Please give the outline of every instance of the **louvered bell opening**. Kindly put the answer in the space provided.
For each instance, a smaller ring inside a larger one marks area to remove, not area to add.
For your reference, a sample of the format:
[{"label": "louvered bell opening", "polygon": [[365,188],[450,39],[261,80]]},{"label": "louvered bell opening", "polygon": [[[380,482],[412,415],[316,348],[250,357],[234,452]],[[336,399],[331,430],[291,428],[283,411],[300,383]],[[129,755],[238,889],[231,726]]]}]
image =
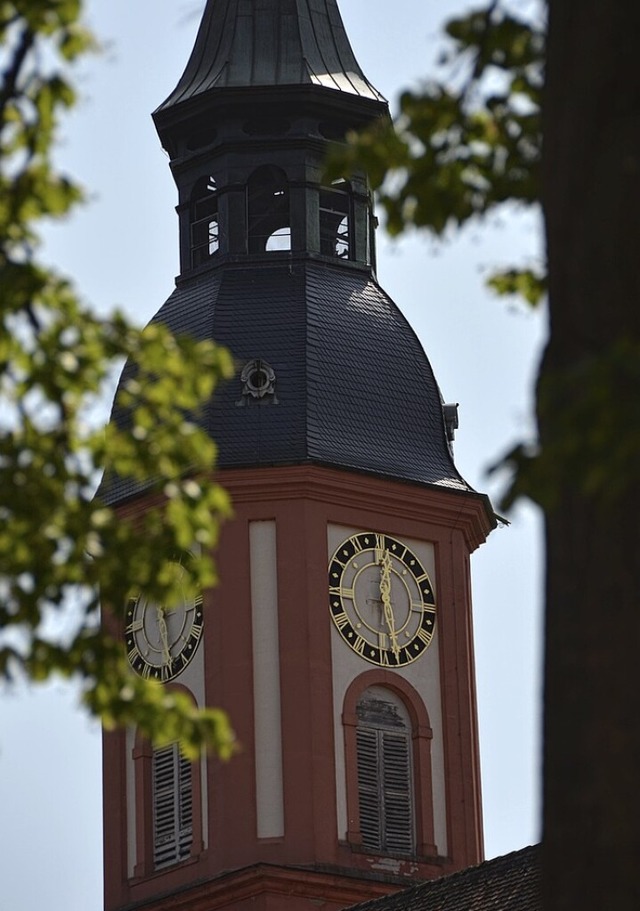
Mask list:
[{"label": "louvered bell opening", "polygon": [[153,756],[153,811],[154,867],[158,869],[171,865],[189,856],[193,837],[193,812],[190,763],[180,754],[178,745],[174,744],[154,751]]}]

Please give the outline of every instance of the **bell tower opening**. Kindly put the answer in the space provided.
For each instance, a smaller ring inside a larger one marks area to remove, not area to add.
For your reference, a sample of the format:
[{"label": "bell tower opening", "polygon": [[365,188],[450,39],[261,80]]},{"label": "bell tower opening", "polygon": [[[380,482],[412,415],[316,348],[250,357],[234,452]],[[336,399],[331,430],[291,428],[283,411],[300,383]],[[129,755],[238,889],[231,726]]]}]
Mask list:
[{"label": "bell tower opening", "polygon": [[215,179],[211,176],[200,178],[196,184],[192,193],[190,212],[190,234],[191,266],[195,267],[205,262],[220,249],[220,237],[217,189]]},{"label": "bell tower opening", "polygon": [[259,168],[250,176],[247,187],[248,237],[248,253],[253,254],[267,252],[290,251],[292,247],[292,238],[289,185],[285,173],[279,168],[272,165],[266,165]]},{"label": "bell tower opening", "polygon": [[353,231],[353,208],[350,184],[345,180],[337,180],[329,187],[321,187],[319,203],[320,235],[320,252],[324,255],[346,260],[354,259],[352,229]]}]

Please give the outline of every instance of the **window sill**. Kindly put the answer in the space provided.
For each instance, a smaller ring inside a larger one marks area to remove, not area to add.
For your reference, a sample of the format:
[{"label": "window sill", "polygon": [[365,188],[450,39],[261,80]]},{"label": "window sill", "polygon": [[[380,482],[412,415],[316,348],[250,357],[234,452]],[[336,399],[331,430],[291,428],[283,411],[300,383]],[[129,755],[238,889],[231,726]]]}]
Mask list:
[{"label": "window sill", "polygon": [[149,871],[134,871],[134,875],[129,880],[129,885],[134,886],[151,881],[159,877],[165,876],[188,867],[198,862],[205,856],[206,852],[202,852],[197,854],[193,854],[184,859],[158,869],[154,869]]}]

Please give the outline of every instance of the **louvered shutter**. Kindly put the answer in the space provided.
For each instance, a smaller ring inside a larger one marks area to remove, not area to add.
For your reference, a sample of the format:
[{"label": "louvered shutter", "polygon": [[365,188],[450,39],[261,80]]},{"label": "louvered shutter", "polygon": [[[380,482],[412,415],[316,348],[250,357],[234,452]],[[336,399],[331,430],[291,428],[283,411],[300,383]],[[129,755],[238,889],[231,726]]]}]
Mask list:
[{"label": "louvered shutter", "polygon": [[177,750],[179,757],[179,801],[178,824],[178,859],[183,859],[189,856],[193,840],[193,805],[192,772],[191,763]]},{"label": "louvered shutter", "polygon": [[380,731],[380,737],[382,757],[382,785],[384,812],[384,830],[383,834],[384,846],[388,851],[402,853],[412,853],[414,849],[413,827],[413,804],[411,790],[410,745],[408,735]]},{"label": "louvered shutter", "polygon": [[357,731],[357,758],[360,819],[360,828],[363,845],[368,848],[377,849],[382,848],[381,831],[381,811],[382,807],[379,768],[379,756],[378,731],[359,727]]},{"label": "louvered shutter", "polygon": [[158,869],[175,863],[189,856],[193,837],[193,805],[190,763],[182,755],[176,743],[159,749],[153,749],[153,813],[154,867]]}]

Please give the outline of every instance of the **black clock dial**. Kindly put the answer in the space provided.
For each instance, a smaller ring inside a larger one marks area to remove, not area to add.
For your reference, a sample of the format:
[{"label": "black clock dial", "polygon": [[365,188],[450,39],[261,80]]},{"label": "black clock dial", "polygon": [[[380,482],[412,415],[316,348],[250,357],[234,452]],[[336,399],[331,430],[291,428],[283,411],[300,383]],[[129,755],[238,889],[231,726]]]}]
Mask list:
[{"label": "black clock dial", "polygon": [[434,593],[430,578],[420,561],[410,548],[397,539],[381,533],[365,532],[348,537],[336,550],[329,563],[329,607],[334,624],[345,643],[364,659],[379,666],[398,667],[407,665],[419,658],[430,644],[435,627],[436,606]]},{"label": "black clock dial", "polygon": [[[184,597],[176,607],[168,609],[140,596],[128,602],[125,623],[125,644],[130,665],[141,676],[165,682],[178,676],[187,666],[195,654],[202,635],[203,625],[203,606],[201,597],[193,598]],[[182,566],[177,571],[182,572]]]}]

